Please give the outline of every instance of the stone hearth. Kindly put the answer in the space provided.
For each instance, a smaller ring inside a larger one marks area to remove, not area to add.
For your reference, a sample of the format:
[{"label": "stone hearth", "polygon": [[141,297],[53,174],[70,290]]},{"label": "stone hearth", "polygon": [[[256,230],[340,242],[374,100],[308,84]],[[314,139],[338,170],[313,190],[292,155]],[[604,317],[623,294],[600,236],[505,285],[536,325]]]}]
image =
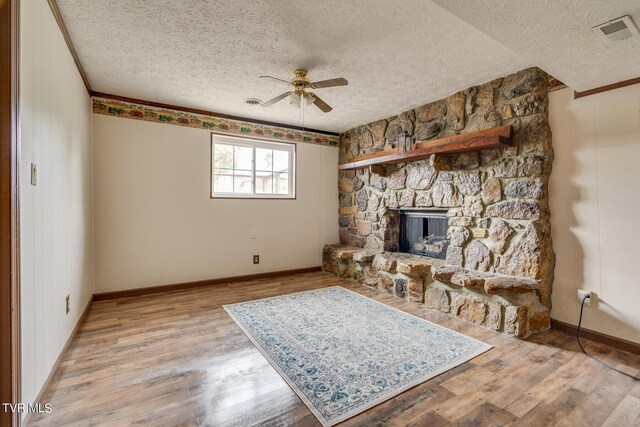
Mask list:
[{"label": "stone hearth", "polygon": [[[323,258],[326,270],[388,291],[396,295],[518,337],[548,328],[554,257],[550,235],[547,187],[553,156],[547,110],[547,75],[536,67],[466,90],[399,115],[354,128],[341,135],[340,162],[344,163],[354,157],[394,147],[400,133],[406,131],[417,140],[428,140],[510,124],[514,129],[513,146],[508,148],[443,155],[433,155],[430,159],[386,167],[386,176],[380,176],[365,169],[339,172],[339,208],[340,246],[326,246]],[[399,216],[397,208],[444,208],[448,217],[449,245],[445,261],[398,253]]]},{"label": "stone hearth", "polygon": [[416,255],[372,249],[356,248],[337,244],[325,246],[323,250],[323,270],[344,278],[357,280],[366,285],[383,290],[398,297],[417,303],[424,303],[427,307],[451,314],[471,322],[518,337],[525,337],[532,333],[548,329],[549,319],[549,309],[540,303],[537,293],[538,282],[529,279],[467,270],[463,268],[447,266],[442,260]]}]

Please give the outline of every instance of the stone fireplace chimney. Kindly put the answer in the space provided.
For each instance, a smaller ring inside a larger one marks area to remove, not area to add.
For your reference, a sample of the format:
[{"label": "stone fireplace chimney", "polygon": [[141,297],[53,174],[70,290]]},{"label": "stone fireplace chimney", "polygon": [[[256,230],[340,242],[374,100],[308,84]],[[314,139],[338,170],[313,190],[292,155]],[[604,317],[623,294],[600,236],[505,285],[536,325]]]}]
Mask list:
[{"label": "stone fireplace chimney", "polygon": [[[549,312],[554,259],[550,234],[547,185],[553,157],[547,110],[547,74],[536,68],[532,68],[466,90],[399,115],[354,128],[341,135],[340,162],[393,147],[400,132],[408,132],[418,140],[427,140],[507,125],[514,126],[513,146],[507,148],[443,155],[433,155],[430,159],[387,166],[383,177],[366,169],[339,172],[339,204],[340,248],[359,254],[354,262],[352,278],[367,270],[367,278],[362,274],[358,277],[369,285],[395,291],[395,286],[384,286],[389,280],[410,279],[414,281],[414,289],[422,288],[420,299],[415,291],[411,298],[406,289],[399,295],[500,331],[522,337],[549,327]],[[422,260],[429,265],[429,272],[420,277],[385,269],[382,261],[374,262],[376,257],[392,258],[400,247],[400,210],[415,210],[436,208],[448,217],[446,256],[444,260]]]}]

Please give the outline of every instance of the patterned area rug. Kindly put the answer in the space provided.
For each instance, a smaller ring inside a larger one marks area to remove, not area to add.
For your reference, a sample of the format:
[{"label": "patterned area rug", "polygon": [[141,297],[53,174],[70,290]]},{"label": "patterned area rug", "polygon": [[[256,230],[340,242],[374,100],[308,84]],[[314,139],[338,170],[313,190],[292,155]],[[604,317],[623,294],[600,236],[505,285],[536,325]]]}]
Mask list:
[{"label": "patterned area rug", "polygon": [[324,426],[331,426],[355,415],[439,374],[455,367],[488,350],[491,346],[341,287],[333,287],[224,306],[225,309],[266,358]]}]

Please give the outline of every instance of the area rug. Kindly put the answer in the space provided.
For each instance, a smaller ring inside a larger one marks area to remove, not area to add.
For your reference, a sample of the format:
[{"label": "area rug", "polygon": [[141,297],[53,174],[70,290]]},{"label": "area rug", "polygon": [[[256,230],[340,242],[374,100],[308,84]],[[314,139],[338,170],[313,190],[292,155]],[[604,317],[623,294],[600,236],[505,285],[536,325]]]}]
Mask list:
[{"label": "area rug", "polygon": [[330,426],[345,420],[410,388],[459,365],[490,349],[492,346],[386,305],[341,287],[327,288],[224,306],[225,309],[258,349],[324,426]]}]

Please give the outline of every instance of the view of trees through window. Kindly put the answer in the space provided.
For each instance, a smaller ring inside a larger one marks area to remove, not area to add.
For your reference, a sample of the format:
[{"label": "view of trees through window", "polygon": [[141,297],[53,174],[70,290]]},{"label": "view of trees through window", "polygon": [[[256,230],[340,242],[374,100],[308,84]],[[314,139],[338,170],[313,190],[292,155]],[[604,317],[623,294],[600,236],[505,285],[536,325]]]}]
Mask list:
[{"label": "view of trees through window", "polygon": [[240,140],[236,143],[226,139],[217,142],[214,136],[213,149],[213,189],[213,196],[263,196],[292,197],[292,176],[293,146],[289,144],[279,144],[256,141]]}]

